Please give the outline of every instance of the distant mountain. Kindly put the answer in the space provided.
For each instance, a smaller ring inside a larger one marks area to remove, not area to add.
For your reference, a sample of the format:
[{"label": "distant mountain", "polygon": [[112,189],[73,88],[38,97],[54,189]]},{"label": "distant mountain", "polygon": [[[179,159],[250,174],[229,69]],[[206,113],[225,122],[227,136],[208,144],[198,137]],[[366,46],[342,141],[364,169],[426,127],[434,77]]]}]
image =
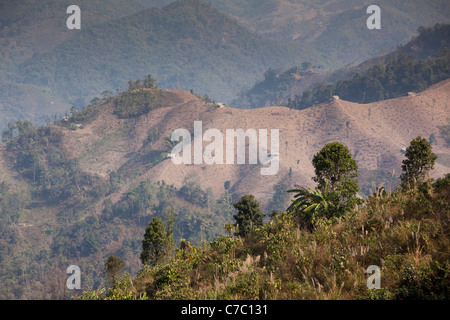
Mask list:
[{"label": "distant mountain", "polygon": [[269,67],[285,67],[302,61],[306,57],[316,56],[316,60],[320,61],[320,54],[307,48],[291,47],[256,36],[239,25],[235,20],[198,0],[177,1],[165,7],[144,10],[127,17],[91,27],[82,28],[78,33],[48,52],[36,55],[19,65],[16,81],[24,83],[50,87],[76,105],[87,105],[86,99],[97,94],[103,89],[114,90],[123,84],[123,79],[136,79],[150,73],[157,78],[161,87],[192,89],[202,94],[207,93],[216,100],[229,101],[245,85],[254,81],[256,77]]},{"label": "distant mountain", "polygon": [[[375,3],[371,1],[347,0],[325,0],[321,1],[311,0],[294,1],[288,0],[243,0],[239,1],[231,0],[204,0],[216,8],[235,17],[241,25],[256,33],[265,37],[289,43],[296,42],[307,43],[322,52],[326,52],[335,69],[348,64],[357,64],[375,56],[394,49],[398,45],[407,42],[420,26],[430,27],[436,23],[450,23],[450,2],[443,0],[417,0],[413,1],[393,0],[380,0]],[[378,5],[381,9],[381,30],[367,30],[366,21],[369,16],[366,12],[367,7],[374,4]],[[169,0],[143,0],[146,5],[156,6],[173,2]]]},{"label": "distant mountain", "polygon": [[294,108],[304,108],[330,100],[332,94],[338,95],[345,100],[356,102],[372,102],[384,99],[405,95],[410,91],[421,91],[435,83],[449,78],[450,54],[450,24],[437,24],[429,28],[419,28],[419,34],[412,38],[408,43],[385,55],[373,58],[355,66],[345,67],[328,74],[320,73],[317,66],[313,66],[309,63],[303,63],[303,67],[296,67],[283,71],[268,70],[264,76],[264,80],[258,82],[251,88],[240,93],[232,103],[235,107],[246,108],[259,107],[271,105],[288,105]]},{"label": "distant mountain", "polygon": [[[0,3],[0,87],[13,88],[15,92],[20,91],[23,95],[11,95],[3,89],[0,98],[0,129],[4,128],[7,122],[19,118],[43,122],[47,115],[64,114],[70,105],[85,106],[103,90],[115,91],[123,83],[123,79],[136,79],[152,73],[164,88],[180,88],[208,95],[217,100],[230,103],[238,93],[251,87],[268,69],[283,70],[305,62],[321,67],[320,72],[328,72],[350,63],[354,64],[383,53],[408,40],[420,25],[427,26],[448,21],[450,4],[444,0],[405,2],[399,0],[378,2],[382,10],[382,30],[368,30],[364,24],[368,16],[365,10],[370,3],[338,0],[293,2],[286,0],[244,0],[239,2],[228,0],[183,1],[159,0],[115,0],[106,2],[102,0],[81,0],[76,3],[82,8],[82,31],[70,31],[65,28],[66,8],[73,2],[48,0],[38,2],[5,0]],[[322,76],[316,74],[296,83],[299,90],[303,90]],[[265,104],[277,101],[272,97],[262,99]],[[234,17],[226,16],[215,9]]]},{"label": "distant mountain", "polygon": [[[62,42],[69,39],[77,33],[66,29],[66,19],[70,16],[66,12],[67,7],[74,3],[68,0],[41,0],[37,1],[19,0],[1,0],[0,5],[0,132],[4,129],[9,121],[26,119],[38,123],[45,123],[47,116],[62,115],[69,109],[71,105],[62,92],[58,92],[46,84],[38,83],[23,83],[17,76],[16,65],[50,51]],[[75,2],[82,9],[82,28],[89,28],[95,25],[123,17],[147,8],[140,0],[107,0],[107,6],[105,0],[80,0]]]},{"label": "distant mountain", "polygon": [[124,79],[138,79],[150,73],[157,77],[162,87],[192,89],[220,101],[231,100],[240,89],[253,83],[264,70],[272,66],[287,66],[297,63],[305,56],[313,56],[320,60],[320,53],[298,46],[288,46],[256,36],[239,25],[235,20],[198,0],[178,1],[166,7],[149,9],[141,0],[124,1],[120,0],[109,1],[99,0],[77,2],[82,11],[82,30],[68,30],[65,26],[68,15],[65,10],[71,1],[44,0],[37,3],[26,1],[7,1],[0,2],[0,132],[10,120],[25,119],[44,124],[47,116],[62,115],[73,105],[80,107],[88,105],[90,100],[104,90],[114,91],[124,84]]},{"label": "distant mountain", "polygon": [[[395,51],[383,57],[372,59],[356,67],[336,72],[330,76],[327,82],[323,82],[296,96],[290,106],[294,108],[304,108],[330,100],[332,95],[337,95],[346,100],[354,102],[365,103],[378,101],[420,92],[437,82],[450,78],[450,44],[449,40],[450,30],[450,25],[442,24],[437,24],[429,29],[420,29],[420,34],[407,44]],[[346,78],[338,78],[344,76]]]},{"label": "distant mountain", "polygon": [[[56,1],[52,0],[29,1],[27,0],[4,0],[0,2],[0,49],[2,62],[8,61],[14,63],[20,62],[31,57],[35,54],[47,52],[63,41],[68,39],[76,33],[69,31],[66,27],[66,21],[69,16],[66,12],[67,7],[73,4],[73,1],[65,0]],[[87,28],[97,24],[127,16],[140,10],[148,8],[138,0],[109,0],[106,5],[105,0],[80,0],[75,2],[82,11],[82,26]],[[0,63],[0,67],[4,66]]]}]

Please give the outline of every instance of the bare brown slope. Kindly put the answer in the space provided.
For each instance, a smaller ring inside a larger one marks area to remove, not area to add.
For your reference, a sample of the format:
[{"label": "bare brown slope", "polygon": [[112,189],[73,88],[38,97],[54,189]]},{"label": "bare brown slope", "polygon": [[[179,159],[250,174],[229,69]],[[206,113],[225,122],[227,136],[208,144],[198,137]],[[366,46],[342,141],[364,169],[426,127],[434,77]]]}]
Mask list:
[{"label": "bare brown slope", "polygon": [[[362,105],[340,100],[330,102],[309,109],[298,111],[280,107],[272,107],[255,110],[241,110],[228,108],[210,109],[206,106],[195,106],[201,109],[182,108],[180,115],[169,119],[167,126],[172,129],[181,128],[191,129],[194,120],[203,120],[203,130],[214,127],[225,133],[225,129],[280,129],[280,170],[276,176],[261,176],[259,169],[253,166],[225,165],[175,165],[169,160],[164,161],[145,175],[151,178],[181,185],[186,173],[194,171],[201,177],[204,188],[211,187],[216,194],[224,193],[223,182],[230,180],[238,193],[252,193],[262,199],[273,193],[272,186],[280,180],[287,180],[289,169],[292,168],[292,182],[312,186],[311,176],[315,175],[311,163],[313,155],[319,151],[326,142],[340,141],[347,145],[361,168],[374,170],[379,168],[394,170],[398,174],[401,169],[401,162],[405,156],[401,152],[418,134],[426,138],[435,133],[438,142],[433,147],[434,152],[450,154],[450,150],[445,146],[437,126],[445,124],[450,114],[449,94],[450,79],[414,97],[405,97],[369,104]],[[450,169],[437,164],[433,173],[434,177],[447,173]]]},{"label": "bare brown slope", "polygon": [[[450,150],[444,143],[437,126],[446,124],[450,113],[450,80],[446,80],[413,97],[404,97],[363,105],[340,100],[336,100],[303,110],[293,110],[283,107],[270,107],[246,110],[227,107],[216,108],[187,92],[179,90],[166,91],[167,102],[164,107],[153,110],[148,114],[135,119],[118,119],[113,113],[112,103],[101,106],[102,110],[97,118],[83,128],[75,131],[65,129],[65,143],[73,157],[79,158],[83,169],[107,178],[109,174],[125,165],[144,148],[149,131],[158,129],[159,137],[150,146],[152,150],[170,151],[164,141],[176,128],[185,128],[192,132],[194,121],[202,121],[204,131],[212,127],[220,130],[225,138],[225,129],[280,129],[279,147],[280,167],[277,175],[262,176],[258,165],[176,165],[168,158],[149,170],[142,170],[142,166],[133,167],[134,172],[141,168],[141,174],[123,185],[118,192],[108,196],[115,203],[130,186],[143,180],[162,181],[180,186],[187,175],[194,173],[199,176],[203,189],[211,189],[217,197],[225,192],[224,183],[230,181],[234,192],[238,194],[252,193],[265,205],[273,196],[273,185],[281,181],[290,186],[296,184],[312,186],[314,171],[311,162],[314,155],[328,142],[339,141],[347,145],[360,168],[393,170],[398,176],[404,156],[401,151],[418,135],[428,138],[432,133],[437,138],[432,150],[437,153],[450,155]],[[450,172],[450,168],[436,164],[432,177],[437,177]],[[2,161],[0,179],[8,178],[12,182],[12,176],[3,172],[8,170]],[[98,211],[103,201],[99,201]],[[204,142],[204,147],[210,142]]]}]

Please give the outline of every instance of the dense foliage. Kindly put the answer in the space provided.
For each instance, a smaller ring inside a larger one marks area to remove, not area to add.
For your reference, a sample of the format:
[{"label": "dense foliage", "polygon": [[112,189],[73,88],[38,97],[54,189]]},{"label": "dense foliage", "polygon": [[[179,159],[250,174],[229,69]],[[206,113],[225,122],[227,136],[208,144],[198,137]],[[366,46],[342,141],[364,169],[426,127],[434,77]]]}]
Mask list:
[{"label": "dense foliage", "polygon": [[162,95],[162,90],[150,90],[153,89],[157,89],[156,84],[156,80],[149,75],[141,82],[140,80],[134,81],[130,80],[128,90],[118,95],[114,101],[114,113],[120,118],[126,118],[139,116],[147,113],[152,109],[156,107],[158,102],[158,96]]},{"label": "dense foliage", "polygon": [[412,140],[410,144],[406,149],[405,158],[402,163],[402,168],[403,172],[400,177],[403,187],[408,188],[416,184],[422,184],[427,178],[429,173],[434,167],[437,156],[432,151],[431,145],[429,143],[425,138],[419,136]]},{"label": "dense foliage", "polygon": [[312,179],[318,184],[318,188],[321,192],[326,194],[336,192],[336,196],[332,196],[331,202],[335,205],[329,211],[335,211],[335,215],[339,215],[346,211],[353,209],[360,202],[357,197],[359,190],[358,182],[356,179],[358,175],[358,166],[356,162],[352,157],[347,146],[339,142],[332,142],[326,144],[313,158],[312,163],[315,169],[315,175]]},{"label": "dense foliage", "polygon": [[173,244],[173,232],[172,227],[170,222],[166,227],[163,223],[161,219],[157,217],[154,217],[148,226],[145,231],[144,238],[142,242],[142,251],[140,257],[142,264],[152,266],[154,266],[161,262],[162,259],[167,256],[170,249]]},{"label": "dense foliage", "polygon": [[296,96],[294,100],[290,102],[289,107],[299,109],[303,109],[321,103],[328,101],[333,95],[337,95],[342,99],[349,101],[360,103],[368,103],[402,96],[406,96],[408,92],[419,92],[424,90],[431,85],[450,77],[450,50],[448,49],[443,51],[436,57],[421,60],[409,55],[402,55],[397,59],[376,65],[363,72],[355,74],[352,79],[346,80],[340,80],[333,84],[321,83],[317,85],[312,89],[303,92],[301,96]]},{"label": "dense foliage", "polygon": [[[15,164],[16,170],[20,173],[33,184],[36,193],[51,201],[60,201],[79,196],[85,193],[83,187],[87,186],[91,188],[97,184],[98,178],[94,176],[81,172],[77,160],[69,159],[66,148],[62,145],[62,133],[61,129],[55,126],[45,126],[36,128],[29,122],[16,121],[6,132],[3,136],[8,141],[7,150],[13,153],[16,160]],[[13,128],[18,128],[19,135],[13,139]]]},{"label": "dense foliage", "polygon": [[115,108],[114,112],[118,117],[123,118],[134,117],[142,115],[148,113],[155,104],[156,102],[156,98],[154,94],[149,91],[137,92],[128,92],[119,95],[115,101]]},{"label": "dense foliage", "polygon": [[233,217],[235,221],[235,226],[237,231],[236,234],[244,237],[251,233],[255,229],[261,226],[263,222],[264,213],[261,211],[259,202],[255,198],[253,195],[244,195],[239,201],[233,204],[237,212]]},{"label": "dense foliage", "polygon": [[[363,208],[338,219],[321,218],[315,229],[311,231],[299,228],[291,214],[282,213],[274,216],[271,221],[260,226],[246,237],[234,236],[230,233],[216,238],[199,246],[194,246],[187,242],[182,242],[168,262],[152,267],[145,267],[133,279],[127,274],[108,290],[102,289],[82,292],[81,299],[389,299],[450,299],[449,251],[450,241],[447,221],[450,213],[450,180],[446,177],[418,192],[405,192],[400,190],[393,193],[378,191],[365,200]],[[368,289],[367,282],[370,275],[365,273],[370,264],[381,267],[381,289]]]},{"label": "dense foliage", "polygon": [[257,108],[267,106],[280,105],[284,103],[286,95],[298,81],[297,80],[311,75],[313,73],[306,69],[309,65],[306,62],[302,68],[296,67],[290,68],[289,70],[282,72],[269,68],[264,74],[264,79],[255,83],[252,87],[239,93],[237,98],[231,102],[232,105],[241,108]]}]

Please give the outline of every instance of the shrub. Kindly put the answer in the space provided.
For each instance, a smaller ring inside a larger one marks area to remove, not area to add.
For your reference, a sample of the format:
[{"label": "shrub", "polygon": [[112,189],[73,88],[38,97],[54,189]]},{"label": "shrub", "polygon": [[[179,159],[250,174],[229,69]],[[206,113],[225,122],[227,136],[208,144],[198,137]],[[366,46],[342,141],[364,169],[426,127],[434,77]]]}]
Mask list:
[{"label": "shrub", "polygon": [[140,116],[147,113],[152,109],[156,107],[157,103],[157,98],[153,90],[147,90],[127,91],[121,94],[115,99],[114,109],[114,113],[120,118],[127,118]]}]

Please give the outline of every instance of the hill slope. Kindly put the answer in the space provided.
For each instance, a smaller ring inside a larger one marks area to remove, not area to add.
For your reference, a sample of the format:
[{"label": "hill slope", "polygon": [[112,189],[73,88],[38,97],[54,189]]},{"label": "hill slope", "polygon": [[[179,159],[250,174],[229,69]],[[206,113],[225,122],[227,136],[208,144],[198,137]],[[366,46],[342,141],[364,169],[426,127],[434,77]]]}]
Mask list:
[{"label": "hill slope", "polygon": [[[366,30],[365,25],[365,6],[358,2],[330,0],[318,4],[314,1],[293,2],[284,0],[242,1],[238,4],[228,0],[211,0],[205,2],[235,18],[231,19],[197,1],[143,0],[105,2],[101,0],[77,2],[83,11],[83,30],[70,32],[64,28],[67,15],[64,10],[71,2],[46,0],[36,4],[25,1],[2,1],[0,16],[0,87],[11,87],[22,95],[2,92],[0,128],[5,128],[8,121],[20,118],[44,123],[46,115],[64,114],[70,105],[85,106],[99,92],[106,89],[113,91],[121,86],[123,79],[136,79],[150,73],[157,77],[164,88],[179,88],[208,94],[218,101],[230,102],[238,93],[252,84],[269,68],[286,68],[307,61],[330,70],[348,63],[355,63],[377,55],[381,48],[388,50],[408,40],[420,25],[428,26],[438,22],[447,22],[449,8],[446,1],[419,1],[406,5],[401,1],[387,1],[379,4],[383,11],[383,32]],[[297,88],[303,90],[312,80],[307,80]],[[25,110],[29,107],[40,110],[32,113]],[[255,34],[265,37],[259,39]]]},{"label": "hill slope", "polygon": [[[32,6],[24,2],[5,3],[0,30],[0,87],[13,87],[11,91],[2,90],[0,129],[5,128],[8,121],[15,121],[17,110],[31,108],[37,104],[26,97],[31,96],[46,103],[39,104],[40,114],[23,112],[23,118],[44,122],[45,115],[60,115],[68,110],[68,106],[75,105],[80,107],[88,105],[90,100],[104,90],[114,91],[123,85],[123,80],[142,78],[149,73],[156,76],[161,87],[183,89],[210,95],[215,100],[228,102],[243,87],[248,86],[269,67],[285,67],[299,63],[305,59],[319,63],[324,55],[304,45],[289,45],[261,38],[238,24],[236,20],[197,0],[177,1],[162,8],[148,8],[139,0],[126,3],[120,0],[108,4],[106,10],[100,11],[105,4],[104,0],[81,2],[83,22],[81,30],[67,30],[64,23],[67,18],[65,2],[49,1]],[[24,95],[13,93],[21,90]]]},{"label": "hill slope", "polygon": [[[291,300],[294,309],[298,300],[446,300],[450,297],[449,244],[448,211],[450,174],[432,184],[421,188],[419,192],[398,191],[392,194],[379,192],[368,198],[360,209],[339,218],[319,217],[311,231],[299,226],[299,213],[278,214],[273,216],[269,222],[255,228],[246,236],[239,236],[230,232],[201,246],[194,246],[185,241],[172,244],[156,264],[149,263],[134,277],[119,271],[115,273],[116,281],[108,286],[85,290],[79,298],[83,300],[122,300],[126,299],[155,300],[226,300],[264,300]],[[285,313],[287,318],[291,313],[284,304],[270,305],[270,310],[278,315]]]},{"label": "hill slope", "polygon": [[[289,169],[292,168],[292,181],[296,183],[310,185],[313,172],[311,161],[313,155],[320,150],[325,143],[338,140],[348,146],[361,168],[369,170],[383,169],[400,173],[400,164],[403,157],[401,151],[417,134],[427,138],[433,133],[438,139],[433,147],[436,153],[449,153],[436,126],[445,125],[449,115],[448,92],[450,85],[450,79],[438,84],[414,97],[405,97],[361,105],[341,100],[333,101],[300,111],[293,110],[283,107],[269,107],[258,110],[243,110],[226,107],[216,109],[192,97],[184,104],[156,110],[148,117],[140,117],[136,123],[136,143],[131,143],[125,139],[121,141],[128,148],[120,153],[124,154],[138,150],[147,134],[145,128],[157,126],[161,135],[160,139],[154,142],[154,148],[164,149],[164,137],[169,137],[173,129],[182,128],[192,130],[194,121],[202,121],[204,130],[215,128],[225,133],[226,129],[280,129],[280,170],[276,176],[261,176],[259,169],[251,166],[207,165],[174,165],[169,159],[162,162],[143,175],[141,179],[147,177],[180,185],[188,172],[196,172],[202,179],[202,188],[211,188],[217,195],[223,193],[223,183],[228,180],[232,181],[233,191],[239,194],[250,192],[263,200],[265,193],[271,193],[272,185],[288,176]],[[97,161],[84,164],[94,172],[114,170],[109,164],[117,166],[120,162],[112,162],[105,156]],[[71,140],[101,123],[107,127],[111,121],[103,120],[86,126],[83,130],[67,133]],[[86,134],[87,145],[82,143],[74,149],[80,152],[90,144],[95,143],[95,139]],[[437,164],[435,176],[440,176],[449,169]],[[104,155],[111,151],[105,147],[96,151]],[[104,127],[94,129],[103,132]],[[117,146],[121,140],[116,141]],[[205,148],[209,143],[204,143]]]},{"label": "hill slope", "polygon": [[[36,1],[14,0],[5,0],[0,2],[0,125],[0,131],[6,128],[7,122],[26,119],[33,122],[42,124],[46,122],[46,116],[63,115],[71,106],[63,94],[43,83],[29,84],[17,79],[17,65],[27,60],[50,51],[65,40],[68,40],[77,33],[66,28],[66,19],[70,16],[66,12],[67,7],[74,2],[65,0],[61,1],[47,0]],[[104,0],[81,0],[76,3],[82,11],[82,27],[87,28],[132,14],[140,10],[148,8],[138,0],[109,0],[106,6]]]},{"label": "hill slope", "polygon": [[[328,142],[339,140],[347,146],[359,165],[361,190],[366,194],[382,181],[393,187],[399,174],[403,148],[419,134],[427,138],[434,134],[433,151],[441,157],[449,157],[450,151],[437,127],[447,124],[446,120],[450,115],[449,95],[450,79],[435,85],[416,96],[399,98],[362,105],[340,100],[333,101],[303,110],[290,110],[284,107],[271,107],[249,110],[218,107],[182,90],[136,89],[105,100],[87,110],[84,118],[78,115],[57,125],[27,130],[22,123],[23,136],[0,148],[0,181],[5,182],[0,189],[1,236],[3,244],[0,254],[2,271],[4,297],[51,297],[47,289],[56,279],[42,279],[38,270],[53,270],[54,274],[62,271],[66,262],[79,265],[87,272],[86,288],[100,285],[103,259],[113,252],[127,261],[128,271],[135,272],[140,268],[138,255],[145,226],[155,216],[168,218],[167,213],[170,208],[176,220],[176,239],[186,238],[197,243],[223,232],[222,225],[233,218],[232,202],[247,193],[254,194],[266,212],[272,209],[283,210],[289,202],[283,191],[294,184],[312,186],[313,169],[310,159]],[[184,128],[192,132],[194,121],[202,121],[203,131],[213,127],[225,135],[226,129],[279,129],[279,152],[280,166],[277,175],[263,176],[258,165],[247,164],[239,165],[176,165],[166,156],[171,150],[167,140],[175,129]],[[132,103],[141,96],[148,97],[149,112],[139,116],[116,116],[120,103]],[[439,177],[450,171],[449,164],[438,160],[432,177]],[[24,261],[26,268],[19,273],[17,261]],[[229,180],[229,189],[224,187]]]}]

